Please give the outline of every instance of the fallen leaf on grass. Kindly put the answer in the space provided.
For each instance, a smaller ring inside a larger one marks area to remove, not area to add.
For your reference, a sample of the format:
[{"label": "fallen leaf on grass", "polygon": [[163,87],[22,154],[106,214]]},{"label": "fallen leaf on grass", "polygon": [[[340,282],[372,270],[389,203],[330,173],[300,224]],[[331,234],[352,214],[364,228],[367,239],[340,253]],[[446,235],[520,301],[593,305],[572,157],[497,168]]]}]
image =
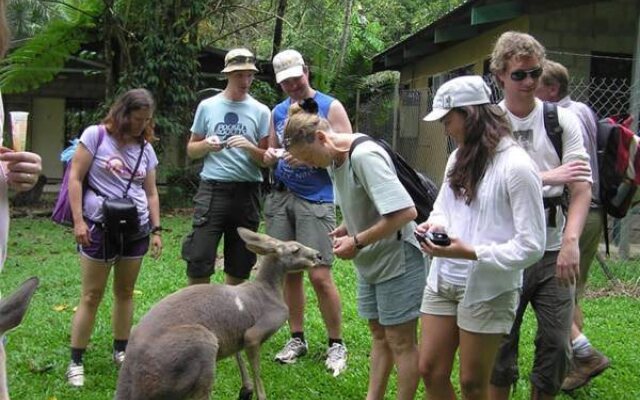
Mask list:
[{"label": "fallen leaf on grass", "polygon": [[69,306],[65,304],[61,304],[53,307],[54,311],[61,312],[67,309],[68,307]]},{"label": "fallen leaf on grass", "polygon": [[53,369],[53,364],[46,364],[42,366],[40,366],[36,365],[35,361],[31,360],[29,362],[29,370],[34,373],[43,373]]}]

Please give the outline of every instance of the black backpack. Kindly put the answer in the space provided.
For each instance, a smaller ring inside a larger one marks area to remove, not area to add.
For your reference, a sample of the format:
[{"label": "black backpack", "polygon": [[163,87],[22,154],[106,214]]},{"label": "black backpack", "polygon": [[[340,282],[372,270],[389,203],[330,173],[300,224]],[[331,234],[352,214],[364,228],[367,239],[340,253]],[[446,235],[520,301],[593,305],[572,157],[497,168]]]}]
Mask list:
[{"label": "black backpack", "polygon": [[434,182],[411,167],[407,161],[399,154],[393,150],[389,144],[383,139],[377,139],[366,135],[356,138],[352,143],[349,152],[349,160],[351,160],[351,155],[356,146],[366,141],[373,141],[383,148],[389,155],[396,170],[397,175],[401,183],[408,192],[414,203],[418,214],[415,220],[418,223],[426,221],[433,208],[434,203],[438,193],[438,189]]}]

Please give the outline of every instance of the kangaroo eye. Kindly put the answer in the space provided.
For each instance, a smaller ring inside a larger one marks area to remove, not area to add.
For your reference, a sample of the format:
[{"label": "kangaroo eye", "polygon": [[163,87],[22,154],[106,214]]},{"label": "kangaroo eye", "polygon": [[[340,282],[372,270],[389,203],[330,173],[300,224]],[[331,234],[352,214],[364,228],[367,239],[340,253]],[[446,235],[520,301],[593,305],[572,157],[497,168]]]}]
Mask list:
[{"label": "kangaroo eye", "polygon": [[299,252],[300,250],[299,246],[298,248],[297,246],[292,252],[292,254],[295,254]]}]

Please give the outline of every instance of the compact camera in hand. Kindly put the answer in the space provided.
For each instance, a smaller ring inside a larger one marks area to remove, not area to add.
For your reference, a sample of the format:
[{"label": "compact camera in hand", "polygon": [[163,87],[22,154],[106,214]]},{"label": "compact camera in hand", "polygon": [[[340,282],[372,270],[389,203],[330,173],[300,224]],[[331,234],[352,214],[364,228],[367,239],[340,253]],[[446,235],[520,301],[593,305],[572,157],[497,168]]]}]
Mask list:
[{"label": "compact camera in hand", "polygon": [[418,242],[422,243],[428,240],[436,245],[443,246],[447,246],[451,244],[450,239],[446,233],[436,232],[426,232],[424,235],[417,232],[413,232]]}]

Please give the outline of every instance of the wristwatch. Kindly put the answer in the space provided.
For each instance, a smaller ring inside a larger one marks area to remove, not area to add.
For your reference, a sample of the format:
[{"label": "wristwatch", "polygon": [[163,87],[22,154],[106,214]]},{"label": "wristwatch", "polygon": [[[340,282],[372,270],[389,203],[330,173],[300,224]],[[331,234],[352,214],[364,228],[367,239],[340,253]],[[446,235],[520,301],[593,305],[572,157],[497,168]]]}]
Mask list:
[{"label": "wristwatch", "polygon": [[359,242],[357,238],[357,234],[356,233],[353,237],[354,245],[355,243],[355,248],[359,250],[365,247],[364,245]]},{"label": "wristwatch", "polygon": [[153,234],[160,235],[160,232],[164,229],[160,226],[154,226],[153,228],[152,226],[150,233]]}]

